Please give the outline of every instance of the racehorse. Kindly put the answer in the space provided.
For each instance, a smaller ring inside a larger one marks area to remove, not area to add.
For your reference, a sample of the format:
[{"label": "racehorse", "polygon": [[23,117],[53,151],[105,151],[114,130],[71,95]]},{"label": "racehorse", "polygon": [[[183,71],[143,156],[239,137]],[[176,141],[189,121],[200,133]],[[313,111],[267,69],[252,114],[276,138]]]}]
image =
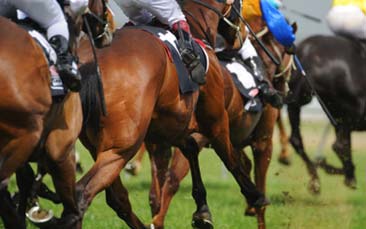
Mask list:
[{"label": "racehorse", "polygon": [[[67,168],[70,176],[74,170],[69,169],[70,158],[65,159],[66,155],[61,155],[62,150],[54,147],[64,147],[70,145],[69,141],[75,141],[76,137],[81,129],[81,106],[79,97],[76,93],[72,93],[59,105],[52,105],[47,117],[45,119],[47,129],[44,132],[41,139],[47,143],[39,144],[37,151],[44,151],[43,146],[50,148],[49,144],[53,144],[51,151],[60,154],[52,157],[60,157],[55,159],[67,161],[56,162]],[[51,171],[59,168],[51,164],[49,165],[44,161],[49,161],[50,159],[37,160],[38,157],[34,157],[39,165],[38,172],[36,181],[31,167],[27,164],[17,170],[17,182],[19,190],[19,194],[18,211],[19,215],[22,220],[18,222],[18,226],[24,224],[24,213],[30,202],[33,202],[38,194],[57,203],[65,199],[70,202],[69,198],[73,201],[73,206],[76,210],[75,198],[74,190],[75,178],[66,181],[57,181],[58,177],[54,178],[55,182],[59,183],[54,185],[66,189],[69,197],[65,197],[57,191],[58,196],[48,190],[48,189],[42,182],[43,175],[48,171],[52,174],[59,171]],[[110,10],[107,6],[108,2],[98,1],[89,1],[89,10],[83,21],[81,17],[73,18],[67,15],[70,27],[72,41],[80,33],[81,23],[84,23],[88,20],[90,24],[97,21],[91,31],[91,35],[94,41],[104,45],[108,43],[111,33],[114,28],[113,19]],[[28,212],[28,217],[35,223],[46,221],[44,217],[50,217],[49,213],[45,216],[43,212],[33,212],[34,214]],[[62,137],[67,134],[69,138],[63,138],[66,143],[60,142],[54,143],[56,137]],[[77,48],[75,42],[71,42],[71,49],[75,50]],[[62,179],[69,179],[63,176],[64,170],[59,172]],[[60,133],[54,134],[60,129],[65,129]],[[75,117],[68,117],[74,114],[75,111]],[[69,8],[65,8],[66,14]],[[71,122],[77,122],[76,126]],[[68,147],[66,150],[71,151]],[[104,25],[108,22],[108,26]],[[70,127],[74,125],[74,129]],[[74,163],[73,159],[71,162]]]},{"label": "racehorse", "polygon": [[[31,160],[44,164],[51,175],[56,189],[61,198],[64,207],[63,218],[72,222],[70,215],[75,216],[79,215],[75,197],[75,173],[74,156],[72,152],[75,142],[81,129],[82,114],[79,94],[69,92],[62,101],[57,103],[52,103],[50,87],[50,73],[48,64],[42,49],[24,29],[7,19],[0,17],[0,45],[1,49],[0,56],[1,60],[0,69],[1,92],[2,98],[0,104],[0,134],[1,138],[0,145],[0,214],[6,228],[25,228],[25,208],[15,209],[7,189],[7,179],[17,171],[19,174],[25,172],[23,166]],[[20,193],[26,195],[28,185],[19,185]],[[23,181],[19,175],[18,183],[27,183],[26,177]]]},{"label": "racehorse", "polygon": [[306,80],[307,79],[295,73],[290,83],[290,88],[293,92],[291,97],[289,98],[288,111],[291,127],[291,132],[290,141],[292,145],[304,161],[311,176],[311,180],[309,184],[310,190],[316,193],[320,192],[320,184],[315,164],[310,159],[305,151],[300,131],[300,117],[301,107],[311,101],[313,94],[312,89],[315,90],[323,102],[326,108],[335,121],[333,124],[336,135],[336,139],[333,145],[333,149],[341,161],[343,166],[341,170],[345,175],[345,185],[351,188],[356,188],[356,182],[353,162],[351,152],[351,140],[350,136],[352,131],[361,131],[366,129],[366,123],[364,118],[366,95],[364,88],[365,83],[366,67],[364,66],[365,58],[365,47],[363,43],[352,39],[338,36],[313,36],[301,42],[298,48],[298,52],[299,58],[303,64],[308,76],[309,81],[314,87],[313,89]]},{"label": "racehorse", "polygon": [[[252,147],[255,164],[255,178],[256,184],[260,191],[265,192],[266,175],[270,160],[272,151],[272,138],[273,130],[279,111],[267,104],[262,112],[251,114],[244,109],[245,100],[241,95],[239,91],[234,84],[231,76],[227,69],[222,66],[223,76],[225,84],[225,108],[229,114],[230,132],[231,140],[238,153],[238,157],[245,166],[246,171],[249,175],[251,168],[251,163],[245,154],[242,148],[248,145]],[[170,152],[170,148],[160,148],[146,144],[150,156],[152,172],[152,184],[149,197],[153,216],[153,223],[156,228],[164,228],[164,219],[173,196],[178,190],[180,181],[186,176],[189,170],[189,166],[188,162],[182,155],[178,149],[175,150],[168,170]],[[276,54],[281,61],[281,65],[277,66],[270,60],[260,47],[256,47],[266,66],[268,76],[278,90],[285,92],[285,84],[290,76],[292,60],[290,55],[286,54],[284,48],[275,40],[262,20],[258,18],[250,23],[254,31],[258,32],[258,36],[271,51]],[[264,217],[265,207],[256,210],[255,212],[250,204],[245,214],[253,215],[257,213],[258,224],[259,228],[265,228],[265,222]],[[210,141],[200,134],[196,134],[200,149],[206,146]],[[164,153],[165,157],[159,157],[160,153]]]},{"label": "racehorse", "polygon": [[[221,77],[221,69],[213,49],[207,48],[210,64],[207,74],[207,83],[196,92],[185,94],[180,93],[175,67],[171,62],[167,53],[160,41],[150,34],[138,28],[128,27],[117,31],[110,46],[97,51],[99,64],[102,75],[105,94],[105,99],[108,115],[104,117],[100,116],[100,110],[96,106],[101,102],[95,98],[97,92],[91,88],[84,90],[93,79],[93,63],[84,64],[80,69],[84,79],[82,93],[87,93],[88,99],[82,101],[86,119],[80,138],[83,144],[89,149],[95,160],[95,164],[78,183],[78,199],[79,209],[83,215],[96,193],[106,189],[107,202],[128,225],[133,228],[140,228],[145,227],[132,211],[128,198],[127,192],[118,176],[121,170],[137,151],[143,142],[172,145],[181,148],[184,154],[188,157],[192,173],[193,185],[192,195],[196,202],[197,210],[193,215],[194,224],[198,227],[212,223],[206,199],[206,193],[201,179],[197,155],[197,147],[194,137],[189,136],[197,126],[209,140],[217,153],[234,176],[239,184],[242,192],[252,206],[259,208],[268,203],[262,192],[258,191],[236,158],[229,137],[229,126],[227,113],[224,106],[224,83]],[[192,33],[195,37],[204,38],[214,43],[219,19],[227,8],[227,4],[212,0],[198,1],[194,0],[185,2],[184,10],[194,16],[197,20],[191,24]]]}]

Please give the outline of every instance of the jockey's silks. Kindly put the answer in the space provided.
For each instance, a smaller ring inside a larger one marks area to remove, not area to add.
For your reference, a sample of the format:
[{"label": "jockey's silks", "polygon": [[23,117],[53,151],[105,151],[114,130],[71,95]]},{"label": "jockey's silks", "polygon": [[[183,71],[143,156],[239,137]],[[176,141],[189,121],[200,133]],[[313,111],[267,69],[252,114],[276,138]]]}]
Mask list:
[{"label": "jockey's silks", "polygon": [[340,6],[353,5],[359,7],[365,14],[366,12],[366,0],[334,0],[333,2],[333,6]]}]

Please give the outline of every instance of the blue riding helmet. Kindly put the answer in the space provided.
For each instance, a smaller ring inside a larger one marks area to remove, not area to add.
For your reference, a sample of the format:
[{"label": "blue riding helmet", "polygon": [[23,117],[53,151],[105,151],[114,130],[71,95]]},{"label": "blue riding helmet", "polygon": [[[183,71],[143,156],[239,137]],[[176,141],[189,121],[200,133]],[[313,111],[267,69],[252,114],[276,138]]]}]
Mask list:
[{"label": "blue riding helmet", "polygon": [[273,4],[273,0],[261,0],[260,3],[261,8],[262,12],[262,16],[268,27],[270,31],[274,36],[277,41],[286,47],[291,47],[293,44],[295,40],[295,35],[293,31],[293,29],[287,22],[283,14],[276,8],[275,4]]}]

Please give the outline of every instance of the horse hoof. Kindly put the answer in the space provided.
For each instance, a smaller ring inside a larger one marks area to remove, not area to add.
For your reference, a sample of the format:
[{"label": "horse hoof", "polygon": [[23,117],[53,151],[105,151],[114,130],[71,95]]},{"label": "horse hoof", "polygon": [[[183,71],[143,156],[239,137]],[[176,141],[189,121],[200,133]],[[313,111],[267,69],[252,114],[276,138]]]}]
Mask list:
[{"label": "horse hoof", "polygon": [[252,207],[255,208],[262,208],[268,205],[270,205],[270,200],[264,196],[261,197],[254,202],[254,204],[252,204]]},{"label": "horse hoof", "polygon": [[253,217],[256,216],[256,212],[255,208],[251,207],[248,206],[245,211],[244,214],[245,216],[249,216]]},{"label": "horse hoof", "polygon": [[321,188],[319,180],[311,180],[308,185],[308,188],[311,194],[317,195],[321,194],[320,193]]},{"label": "horse hoof", "polygon": [[192,222],[192,228],[197,229],[212,229],[214,228],[213,223],[210,219],[194,219]]},{"label": "horse hoof", "polygon": [[345,185],[351,189],[355,190],[356,188],[357,190],[357,183],[355,178],[345,178],[345,182],[344,180]]},{"label": "horse hoof", "polygon": [[125,167],[125,171],[129,174],[133,176],[137,176],[139,172],[139,168],[138,167],[135,163],[131,162],[132,163],[128,163]]},{"label": "horse hoof", "polygon": [[279,156],[278,161],[280,164],[288,166],[291,165],[291,162],[289,158],[287,157],[280,157]]},{"label": "horse hoof", "polygon": [[54,215],[52,210],[45,210],[40,208],[40,206],[36,205],[26,212],[26,216],[32,223],[41,228],[46,226],[46,225],[50,224],[51,221],[54,220]]},{"label": "horse hoof", "polygon": [[196,229],[213,229],[213,224],[212,220],[211,215],[208,209],[205,209],[205,210],[197,212],[194,213],[192,217],[192,227]]}]

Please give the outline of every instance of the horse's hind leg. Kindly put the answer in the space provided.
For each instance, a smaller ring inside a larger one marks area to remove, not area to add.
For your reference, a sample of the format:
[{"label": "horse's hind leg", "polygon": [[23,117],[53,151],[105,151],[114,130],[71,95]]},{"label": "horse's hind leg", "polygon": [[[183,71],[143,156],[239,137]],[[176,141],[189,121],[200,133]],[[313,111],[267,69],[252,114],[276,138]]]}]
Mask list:
[{"label": "horse's hind leg", "polygon": [[133,213],[131,204],[129,200],[128,193],[126,189],[123,185],[119,177],[106,189],[106,199],[107,203],[116,213],[121,219],[125,221],[128,226],[132,228],[144,228],[144,224],[139,220],[137,216]]},{"label": "horse's hind leg", "polygon": [[152,213],[152,216],[156,215],[160,210],[161,198],[161,191],[164,183],[166,179],[166,174],[169,166],[169,162],[171,157],[171,149],[170,145],[164,144],[152,144],[146,143],[146,147],[149,153],[150,160],[151,164],[151,173],[152,179],[151,186],[149,194],[149,202]]},{"label": "horse's hind leg", "polygon": [[351,148],[351,133],[349,129],[342,127],[338,127],[340,128],[336,128],[336,140],[334,144],[333,145],[333,150],[334,150],[341,161],[343,165],[345,176],[345,185],[349,187],[350,188],[355,189],[356,187],[355,169],[354,165],[352,161]]},{"label": "horse's hind leg", "polygon": [[[126,205],[128,198],[126,189],[121,184],[115,183],[118,178],[120,172],[125,165],[135,154],[138,148],[133,147],[133,148],[127,151],[121,151],[121,149],[112,149],[107,151],[101,152],[96,155],[96,161],[90,170],[78,181],[77,186],[78,204],[82,215],[83,215],[92,201],[96,194],[103,190],[108,188],[107,195],[108,195],[107,200],[109,204],[123,220],[124,212],[132,211],[130,205]],[[136,219],[137,225],[131,226],[133,228],[143,228],[142,223]],[[136,218],[135,216],[127,215],[126,217]]]},{"label": "horse's hind leg", "polygon": [[[128,197],[128,193],[126,189],[123,185],[119,177],[117,177],[110,186],[107,187],[105,192],[106,196],[106,201],[108,205],[112,208],[119,217],[123,220],[132,228],[144,228],[144,225],[133,212],[131,204]],[[91,155],[96,162],[97,159],[97,153],[93,149],[92,145],[85,136],[81,135],[81,139],[83,143],[90,151]],[[87,184],[80,181],[78,183],[78,189],[81,194],[84,185],[85,187]],[[86,178],[84,182],[88,180]]]},{"label": "horse's hind leg", "polygon": [[[267,106],[256,129],[253,140],[252,144],[252,148],[255,166],[255,180],[256,186],[262,193],[266,193],[266,180],[268,168],[271,160],[273,147],[272,142],[273,132],[277,117],[278,110],[269,106]],[[265,207],[261,207],[256,209],[258,224],[258,228],[265,228]]]},{"label": "horse's hind leg", "polygon": [[307,167],[307,169],[311,177],[311,179],[309,183],[309,189],[312,193],[317,194],[321,193],[320,192],[320,183],[315,164],[312,162],[306,153],[304,149],[302,138],[300,131],[300,106],[295,104],[289,104],[288,107],[288,113],[291,127],[291,131],[290,142],[295,149],[296,153],[300,156],[305,163]]}]

